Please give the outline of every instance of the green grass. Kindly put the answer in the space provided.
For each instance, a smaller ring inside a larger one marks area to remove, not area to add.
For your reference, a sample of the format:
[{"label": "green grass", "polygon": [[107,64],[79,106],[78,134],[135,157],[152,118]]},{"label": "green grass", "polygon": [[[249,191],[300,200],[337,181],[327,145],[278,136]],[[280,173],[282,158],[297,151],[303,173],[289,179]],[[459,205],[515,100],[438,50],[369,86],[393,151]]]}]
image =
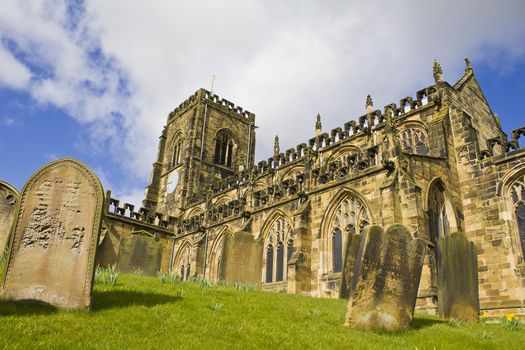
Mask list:
[{"label": "green grass", "polygon": [[0,347],[11,349],[29,349],[42,348],[65,349],[76,348],[171,349],[175,348],[194,349],[240,348],[291,349],[434,349],[520,349],[525,343],[525,326],[521,325],[518,330],[508,330],[497,324],[472,324],[442,321],[428,316],[416,315],[412,329],[404,333],[396,334],[377,333],[350,329],[343,326],[346,302],[342,300],[322,299],[274,293],[269,293],[231,286],[219,285],[210,287],[198,282],[161,282],[158,278],[122,274],[114,287],[98,281],[94,288],[93,305],[91,312],[72,311],[60,311],[48,306],[30,305],[4,301],[0,303]]}]

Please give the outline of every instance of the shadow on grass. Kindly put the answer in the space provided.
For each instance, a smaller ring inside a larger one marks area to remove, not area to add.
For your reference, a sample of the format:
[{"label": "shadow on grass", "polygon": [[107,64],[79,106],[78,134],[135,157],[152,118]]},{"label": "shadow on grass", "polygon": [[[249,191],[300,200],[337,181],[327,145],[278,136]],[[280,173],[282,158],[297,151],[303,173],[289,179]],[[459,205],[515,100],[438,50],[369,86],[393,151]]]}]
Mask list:
[{"label": "shadow on grass", "polygon": [[174,296],[152,293],[146,293],[131,291],[94,291],[92,299],[92,310],[95,311],[137,305],[151,307],[158,305],[172,303],[182,300],[182,298],[178,296]]},{"label": "shadow on grass", "polygon": [[11,301],[7,300],[5,301],[0,301],[0,316],[23,316],[46,315],[51,314],[57,312],[58,309],[52,305],[42,302],[31,300],[27,300]]},{"label": "shadow on grass", "polygon": [[413,320],[410,328],[416,330],[425,328],[430,327],[434,325],[446,323],[446,321],[440,319],[416,317]]}]

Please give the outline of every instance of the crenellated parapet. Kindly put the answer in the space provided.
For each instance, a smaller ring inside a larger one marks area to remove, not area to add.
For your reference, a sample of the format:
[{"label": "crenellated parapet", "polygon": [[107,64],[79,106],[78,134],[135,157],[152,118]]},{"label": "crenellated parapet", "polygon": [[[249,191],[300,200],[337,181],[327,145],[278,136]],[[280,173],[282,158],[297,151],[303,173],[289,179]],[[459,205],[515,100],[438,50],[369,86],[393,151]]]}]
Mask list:
[{"label": "crenellated parapet", "polygon": [[141,207],[136,210],[134,205],[129,203],[120,203],[120,200],[111,197],[111,192],[109,189],[106,193],[106,202],[105,213],[110,215],[145,224],[159,227],[164,230],[173,230],[176,224],[177,220],[175,217],[170,216],[165,218],[163,214]]},{"label": "crenellated parapet", "polygon": [[239,106],[237,106],[233,103],[210,92],[210,91],[201,88],[184,101],[170,113],[168,121],[183,113],[187,110],[195,105],[196,103],[201,102],[211,105],[225,113],[244,121],[247,123],[253,123],[255,120],[255,114],[250,112]]},{"label": "crenellated parapet", "polygon": [[[417,91],[415,98],[407,97],[401,99],[399,105],[392,103],[385,106],[383,110],[372,110],[372,105],[368,105],[368,113],[354,120],[347,122],[341,127],[334,128],[329,132],[322,132],[320,120],[318,115],[316,126],[316,136],[307,141],[285,151],[281,152],[279,147],[274,147],[274,155],[249,168],[238,172],[233,175],[223,179],[210,181],[209,191],[211,196],[217,196],[228,191],[245,187],[256,182],[261,178],[286,168],[292,164],[310,164],[311,173],[303,174],[303,177],[313,177],[316,185],[325,183],[343,177],[351,176],[378,164],[378,155],[380,151],[378,143],[361,149],[359,155],[351,155],[345,158],[315,168],[313,160],[322,152],[326,151],[336,145],[346,143],[353,144],[355,140],[363,136],[372,136],[377,133],[374,139],[381,140],[384,132],[384,128],[389,118],[394,122],[399,121],[413,113],[417,113],[420,109],[435,106],[439,97],[435,85]],[[265,203],[269,197],[285,196],[298,191],[295,185],[289,186],[282,190],[277,184],[275,187],[256,192],[253,203]],[[206,195],[203,191],[189,195],[189,205],[204,202]],[[218,99],[210,95],[205,95],[209,98]],[[207,90],[202,90],[207,94]]]},{"label": "crenellated parapet", "polygon": [[522,151],[525,147],[521,147],[519,141],[522,136],[525,136],[525,126],[520,128],[516,129],[511,132],[511,138],[502,137],[504,136],[491,138],[486,141],[486,148],[478,150],[473,145],[469,144],[459,147],[456,152],[460,161],[463,159],[467,161],[478,160],[483,160],[494,157],[501,156],[506,156],[514,154],[517,151]]}]

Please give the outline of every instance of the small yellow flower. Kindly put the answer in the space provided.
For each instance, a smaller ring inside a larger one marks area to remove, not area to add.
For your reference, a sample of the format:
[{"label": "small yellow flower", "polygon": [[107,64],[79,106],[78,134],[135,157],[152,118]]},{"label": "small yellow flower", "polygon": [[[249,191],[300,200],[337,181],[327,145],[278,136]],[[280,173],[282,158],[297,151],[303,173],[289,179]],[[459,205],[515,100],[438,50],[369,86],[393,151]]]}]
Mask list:
[{"label": "small yellow flower", "polygon": [[514,313],[510,313],[505,315],[507,320],[508,321],[512,321],[514,319],[515,315]]},{"label": "small yellow flower", "polygon": [[488,312],[484,312],[480,317],[483,319],[487,319],[489,316]]}]

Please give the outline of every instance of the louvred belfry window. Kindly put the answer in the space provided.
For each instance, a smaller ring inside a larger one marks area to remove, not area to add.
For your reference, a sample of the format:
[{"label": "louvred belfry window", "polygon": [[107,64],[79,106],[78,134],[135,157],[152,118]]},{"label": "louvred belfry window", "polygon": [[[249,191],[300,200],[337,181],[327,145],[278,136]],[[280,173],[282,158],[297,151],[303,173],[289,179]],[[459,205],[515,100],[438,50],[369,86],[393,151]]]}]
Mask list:
[{"label": "louvred belfry window", "polygon": [[233,161],[234,142],[230,134],[226,130],[222,130],[217,133],[215,141],[215,145],[214,162],[221,165],[228,167],[232,167]]}]

